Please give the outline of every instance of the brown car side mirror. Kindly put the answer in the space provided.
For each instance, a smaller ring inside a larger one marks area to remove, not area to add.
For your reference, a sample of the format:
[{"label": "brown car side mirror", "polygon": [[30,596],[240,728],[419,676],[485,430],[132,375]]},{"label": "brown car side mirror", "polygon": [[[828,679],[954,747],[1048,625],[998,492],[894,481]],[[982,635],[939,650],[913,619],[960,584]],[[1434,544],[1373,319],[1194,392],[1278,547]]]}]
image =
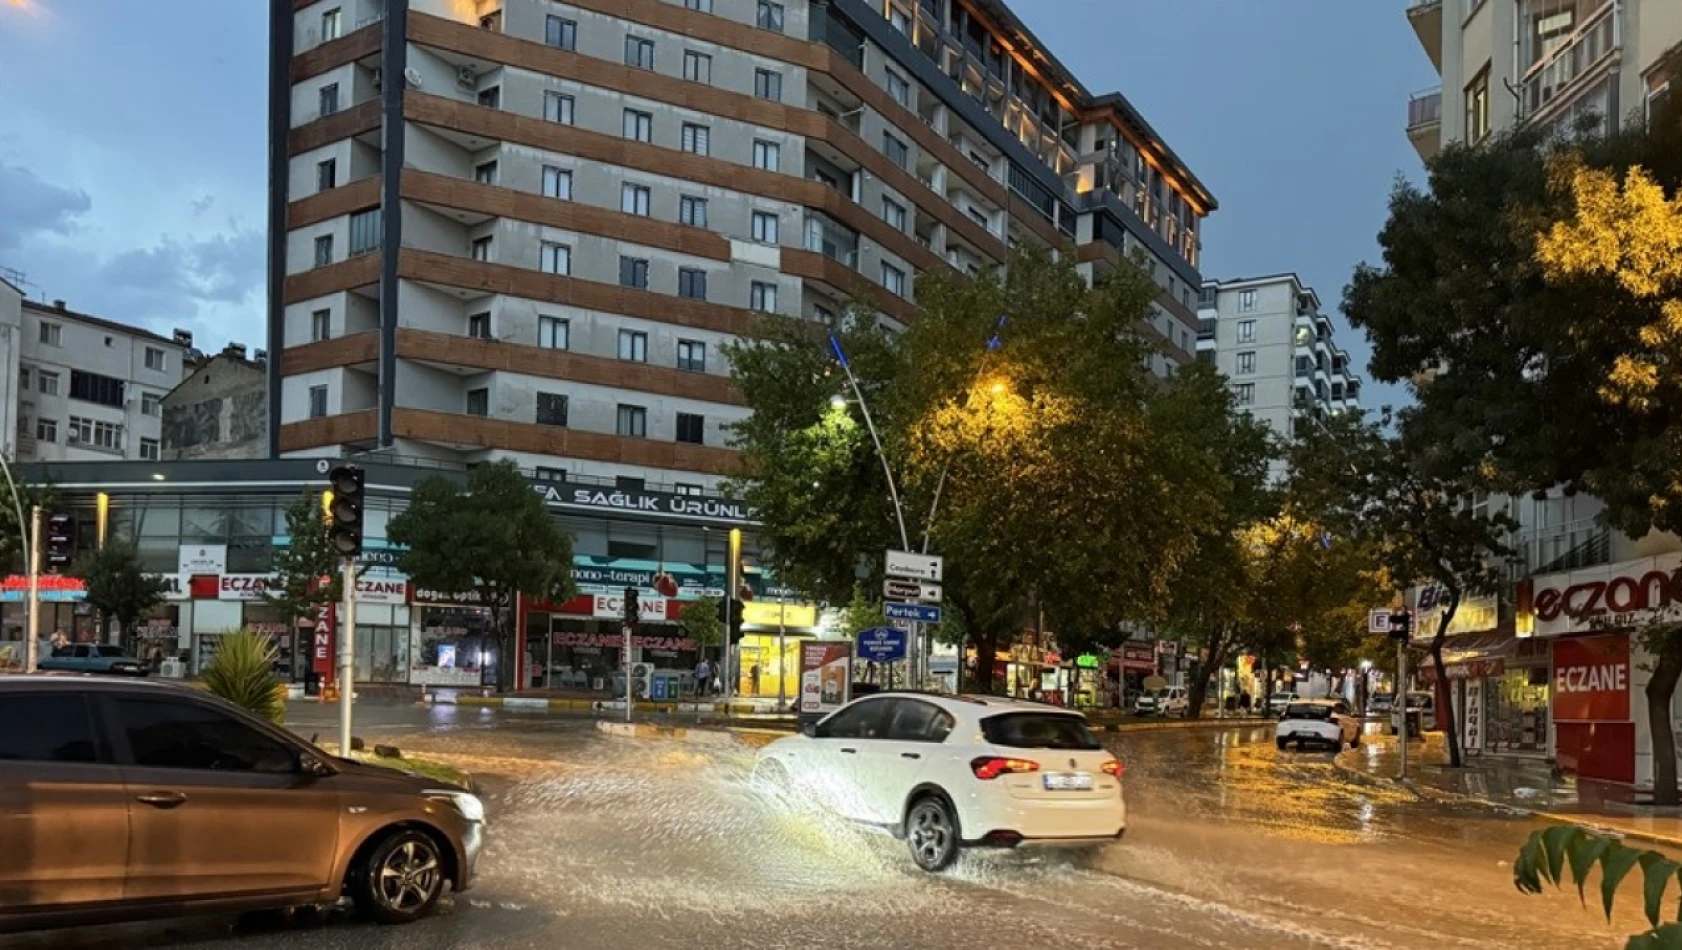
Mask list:
[{"label": "brown car side mirror", "polygon": [[299,755],[299,770],[303,775],[319,778],[336,774],[334,769],[316,754],[309,752],[304,752]]}]

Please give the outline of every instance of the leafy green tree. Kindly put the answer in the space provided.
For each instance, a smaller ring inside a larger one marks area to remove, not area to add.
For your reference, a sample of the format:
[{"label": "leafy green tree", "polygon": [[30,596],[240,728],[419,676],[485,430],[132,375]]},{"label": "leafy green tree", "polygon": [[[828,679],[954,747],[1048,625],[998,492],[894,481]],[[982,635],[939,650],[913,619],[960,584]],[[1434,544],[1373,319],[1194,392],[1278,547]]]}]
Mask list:
[{"label": "leafy green tree", "polygon": [[[1468,504],[1473,486],[1437,475],[1419,460],[1431,452],[1385,432],[1385,419],[1376,424],[1345,415],[1322,426],[1304,427],[1291,451],[1292,493],[1305,512],[1313,512],[1333,534],[1370,548],[1389,582],[1402,589],[1434,582],[1446,591],[1446,602],[1435,631],[1415,631],[1430,636],[1429,649],[1437,670],[1444,670],[1443,646],[1460,604],[1469,597],[1495,592],[1501,582],[1508,551],[1503,539],[1518,526],[1504,514],[1482,515]],[[1451,714],[1437,717],[1446,734],[1451,766],[1462,765],[1457,722]],[[1438,675],[1436,709],[1451,710],[1447,677]]]},{"label": "leafy green tree", "polygon": [[887,625],[887,621],[881,604],[867,597],[861,584],[855,586],[842,622],[842,631],[847,638],[853,639],[864,630]]},{"label": "leafy green tree", "polygon": [[131,649],[139,621],[161,602],[169,584],[162,578],[143,571],[136,546],[129,541],[111,540],[103,548],[83,553],[71,570],[87,584],[87,601],[103,618],[115,619],[118,623],[124,647]]},{"label": "leafy green tree", "polygon": [[506,460],[478,465],[468,473],[465,486],[439,475],[416,484],[408,507],[389,521],[388,539],[408,548],[399,558],[399,567],[419,586],[449,592],[476,592],[489,610],[492,632],[499,646],[497,669],[501,689],[513,687],[515,628],[509,621],[517,595],[563,601],[574,593],[571,537],[560,529],[515,463]]},{"label": "leafy green tree", "polygon": [[1668,856],[1655,851],[1628,847],[1615,837],[1594,833],[1574,825],[1558,825],[1532,833],[1520,850],[1513,867],[1515,887],[1525,894],[1541,894],[1545,882],[1561,888],[1569,881],[1575,883],[1581,900],[1586,904],[1586,889],[1593,871],[1598,870],[1602,909],[1611,923],[1618,888],[1638,865],[1642,873],[1643,911],[1649,930],[1629,937],[1624,950],[1682,950],[1682,911],[1676,919],[1666,920],[1663,901],[1672,879],[1682,874],[1682,867]]},{"label": "leafy green tree", "polygon": [[704,597],[687,604],[681,609],[679,616],[680,625],[703,651],[708,648],[717,647],[723,642],[724,624],[721,615],[721,603],[717,598]]},{"label": "leafy green tree", "polygon": [[343,600],[343,574],[340,568],[340,558],[330,545],[327,518],[321,504],[321,496],[306,489],[288,503],[284,513],[289,543],[273,553],[273,571],[275,578],[262,593],[263,601],[276,610],[289,626],[295,626],[299,620],[311,620],[320,605]]},{"label": "leafy green tree", "polygon": [[[15,573],[27,573],[28,541],[27,537],[32,507],[38,505],[42,507],[42,529],[44,533],[46,520],[56,502],[56,494],[50,486],[25,483],[16,485],[18,505],[14,506],[14,500],[9,486],[0,485],[0,568]],[[18,506],[24,520],[21,527],[18,521]]]},{"label": "leafy green tree", "polygon": [[210,692],[256,715],[278,724],[283,723],[285,709],[279,679],[275,674],[276,646],[270,637],[243,628],[223,635],[216,653],[204,671],[205,686]]}]

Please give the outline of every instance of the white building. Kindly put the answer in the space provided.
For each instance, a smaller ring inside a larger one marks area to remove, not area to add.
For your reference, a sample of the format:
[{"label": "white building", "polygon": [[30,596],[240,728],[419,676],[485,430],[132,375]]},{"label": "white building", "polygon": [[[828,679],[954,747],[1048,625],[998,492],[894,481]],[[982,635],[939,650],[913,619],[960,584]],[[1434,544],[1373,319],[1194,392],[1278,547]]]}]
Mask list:
[{"label": "white building", "polygon": [[182,379],[184,354],[191,348],[191,335],[177,330],[173,340],[140,328],[69,310],[62,299],[47,305],[26,299],[15,287],[0,281],[0,384],[6,394],[1,446],[16,461],[73,461],[111,459],[157,459],[160,451],[162,397]]},{"label": "white building", "polygon": [[1323,419],[1347,411],[1360,412],[1361,382],[1346,351],[1334,343],[1332,320],[1322,312],[1318,295],[1290,274],[1204,283],[1199,298],[1198,359],[1212,363],[1230,382],[1238,406],[1269,425],[1281,439],[1292,439],[1301,418]]}]

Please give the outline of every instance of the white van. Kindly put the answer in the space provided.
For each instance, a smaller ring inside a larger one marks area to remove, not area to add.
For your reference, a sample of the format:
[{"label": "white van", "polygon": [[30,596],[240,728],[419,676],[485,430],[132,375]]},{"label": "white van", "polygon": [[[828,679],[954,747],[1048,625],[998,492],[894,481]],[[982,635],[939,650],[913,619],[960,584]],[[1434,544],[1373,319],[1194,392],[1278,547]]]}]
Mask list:
[{"label": "white van", "polygon": [[1134,714],[1140,716],[1184,716],[1190,704],[1184,687],[1167,687],[1148,690],[1137,698],[1134,705]]}]

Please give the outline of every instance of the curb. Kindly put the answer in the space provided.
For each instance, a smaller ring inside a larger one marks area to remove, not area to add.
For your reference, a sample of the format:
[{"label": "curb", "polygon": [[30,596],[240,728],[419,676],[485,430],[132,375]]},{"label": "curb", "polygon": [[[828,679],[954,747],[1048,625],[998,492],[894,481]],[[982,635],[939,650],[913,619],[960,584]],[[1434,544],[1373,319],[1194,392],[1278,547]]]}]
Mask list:
[{"label": "curb", "polygon": [[654,739],[688,744],[713,746],[736,745],[755,748],[763,746],[774,740],[792,734],[785,731],[740,729],[695,729],[684,727],[672,727],[650,724],[597,721],[596,729],[609,737],[643,740]]},{"label": "curb", "polygon": [[[459,695],[443,695],[427,692],[422,694],[421,703],[429,705],[449,705],[502,708],[557,712],[581,712],[586,713],[623,712],[625,708],[624,700],[561,699],[538,697]],[[762,712],[760,708],[749,704],[682,703],[637,702],[634,708],[638,713],[725,713],[731,715],[757,715],[771,717],[779,714]]]}]

